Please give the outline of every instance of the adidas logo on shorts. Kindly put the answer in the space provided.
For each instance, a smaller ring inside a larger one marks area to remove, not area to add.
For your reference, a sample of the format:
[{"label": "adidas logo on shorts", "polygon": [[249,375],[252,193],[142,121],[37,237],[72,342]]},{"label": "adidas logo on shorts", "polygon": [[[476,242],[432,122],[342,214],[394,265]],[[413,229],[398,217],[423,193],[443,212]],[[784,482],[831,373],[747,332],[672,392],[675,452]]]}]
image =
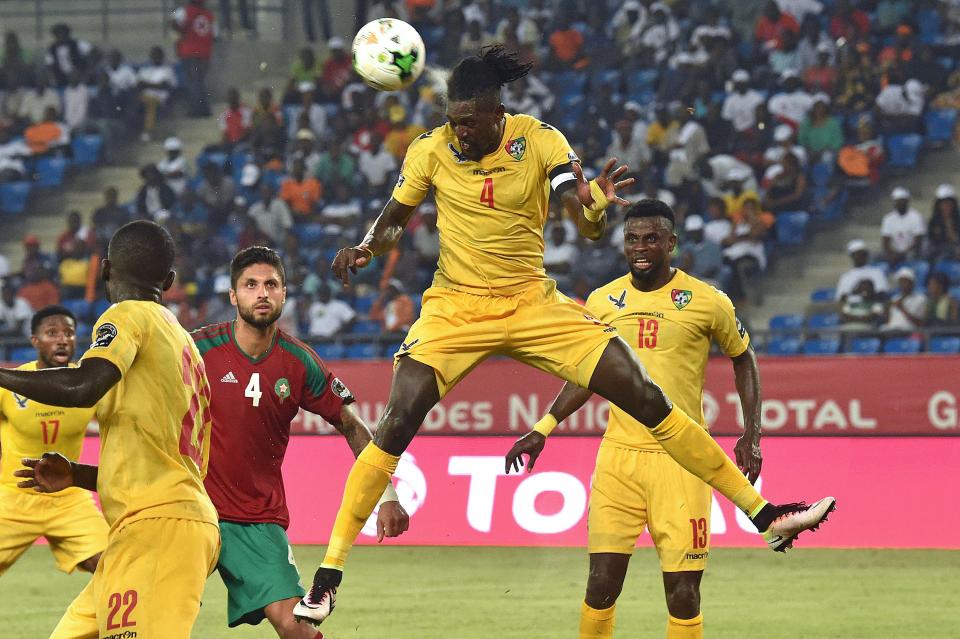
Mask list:
[{"label": "adidas logo on shorts", "polygon": [[222,377],[220,381],[223,383],[231,383],[235,384],[239,383],[232,370]]}]

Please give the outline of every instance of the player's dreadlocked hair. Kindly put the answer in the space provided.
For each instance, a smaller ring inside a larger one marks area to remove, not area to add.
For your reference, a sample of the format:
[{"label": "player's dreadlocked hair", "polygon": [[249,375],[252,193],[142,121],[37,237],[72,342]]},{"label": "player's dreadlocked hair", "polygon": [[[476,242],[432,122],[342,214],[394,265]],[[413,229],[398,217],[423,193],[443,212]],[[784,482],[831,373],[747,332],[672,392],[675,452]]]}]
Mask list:
[{"label": "player's dreadlocked hair", "polygon": [[496,97],[498,105],[501,87],[528,74],[532,67],[532,63],[521,63],[517,53],[508,51],[501,45],[497,44],[481,48],[478,55],[469,56],[461,60],[452,70],[449,78],[447,90],[449,101],[462,101],[482,97]]}]

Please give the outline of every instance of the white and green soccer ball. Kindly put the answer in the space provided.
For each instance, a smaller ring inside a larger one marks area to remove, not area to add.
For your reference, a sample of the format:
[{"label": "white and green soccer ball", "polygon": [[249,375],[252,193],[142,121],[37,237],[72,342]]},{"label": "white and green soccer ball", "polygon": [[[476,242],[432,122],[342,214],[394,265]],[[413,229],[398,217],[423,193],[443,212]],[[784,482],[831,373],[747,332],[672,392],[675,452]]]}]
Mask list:
[{"label": "white and green soccer ball", "polygon": [[425,66],[426,51],[421,36],[410,24],[397,19],[383,18],[369,22],[355,36],[352,48],[353,68],[369,86],[382,91],[396,91],[407,87],[417,80]]}]

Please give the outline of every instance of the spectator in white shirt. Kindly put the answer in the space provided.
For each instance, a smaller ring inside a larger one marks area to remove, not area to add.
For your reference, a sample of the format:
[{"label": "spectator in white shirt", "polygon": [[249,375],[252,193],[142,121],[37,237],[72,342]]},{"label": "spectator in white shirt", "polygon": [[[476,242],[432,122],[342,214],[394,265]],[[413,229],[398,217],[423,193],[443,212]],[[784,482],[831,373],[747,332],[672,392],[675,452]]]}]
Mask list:
[{"label": "spectator in white shirt", "polygon": [[138,84],[140,95],[140,100],[144,106],[144,115],[142,139],[149,142],[155,129],[159,107],[165,104],[169,98],[171,90],[176,86],[176,79],[173,68],[164,61],[164,53],[162,47],[153,47],[150,51],[150,62],[139,69],[138,76]]},{"label": "spectator in white shirt", "polygon": [[349,240],[356,237],[357,233],[356,225],[363,211],[362,203],[359,197],[353,195],[350,184],[339,180],[332,185],[330,197],[326,201],[321,211],[320,222],[328,225],[327,232],[333,234],[339,234]]},{"label": "spectator in white shirt", "polygon": [[916,331],[923,325],[926,312],[927,299],[925,295],[915,290],[915,274],[911,268],[902,267],[893,275],[898,287],[898,292],[888,302],[886,308],[886,320],[880,329],[886,334],[908,335]]},{"label": "spectator in white shirt", "polygon": [[16,295],[16,288],[9,282],[4,282],[2,288],[2,295],[0,295],[0,336],[15,336],[24,337],[30,335],[30,320],[34,312],[25,298]]},{"label": "spectator in white shirt", "polygon": [[124,62],[122,53],[118,50],[114,49],[108,55],[107,63],[103,69],[108,76],[110,89],[114,96],[119,97],[132,91],[138,86],[138,82],[137,73],[132,66]]},{"label": "spectator in white shirt", "polygon": [[535,22],[527,17],[521,16],[516,6],[506,7],[504,17],[497,27],[495,35],[499,41],[503,42],[507,40],[509,31],[516,36],[517,41],[520,45],[528,47],[534,47],[538,45],[540,40],[540,32]]},{"label": "spectator in white shirt", "polygon": [[[634,134],[634,124],[628,120],[624,119],[619,121],[615,124],[614,133],[603,160],[608,157],[617,157],[621,163],[629,166],[632,172],[641,172],[649,165],[651,158],[650,149],[644,138],[637,138]],[[597,164],[598,169],[602,163],[599,159]]]},{"label": "spectator in white shirt", "polygon": [[316,300],[310,306],[308,310],[308,333],[311,338],[330,339],[347,330],[356,317],[355,311],[346,303],[332,297],[331,290],[327,284],[323,284],[318,288]]},{"label": "spectator in white shirt", "polygon": [[918,132],[920,124],[920,117],[924,108],[924,85],[917,80],[913,79],[902,82],[902,76],[897,67],[892,67],[889,72],[891,79],[888,85],[880,91],[876,99],[876,104],[880,111],[880,121],[882,131],[888,134],[901,134]]},{"label": "spectator in white shirt", "polygon": [[288,125],[288,133],[289,139],[293,139],[300,127],[301,116],[305,113],[309,128],[318,139],[322,139],[327,131],[327,112],[323,106],[315,102],[316,86],[314,82],[306,81],[298,83],[297,87],[300,97],[300,105],[293,112]]},{"label": "spectator in white shirt", "polygon": [[780,81],[783,88],[783,92],[771,97],[768,104],[768,109],[773,116],[789,124],[794,128],[798,128],[814,104],[814,96],[810,94],[803,88],[803,84],[796,71],[791,69],[783,72],[780,77]]},{"label": "spectator in white shirt", "polygon": [[270,238],[278,246],[284,239],[288,230],[292,228],[294,224],[293,218],[287,205],[283,200],[275,197],[276,193],[272,184],[267,181],[263,181],[259,188],[261,199],[250,207],[248,211],[248,216],[254,219],[260,231]]},{"label": "spectator in white shirt", "polygon": [[287,171],[292,173],[294,163],[299,160],[303,162],[307,175],[314,175],[317,168],[321,160],[321,154],[317,152],[315,143],[316,137],[311,130],[306,127],[297,131],[294,143],[293,151],[289,154],[287,161]]},{"label": "spectator in white shirt", "polygon": [[64,90],[63,100],[64,106],[64,111],[63,118],[65,122],[70,129],[75,129],[81,126],[87,119],[90,97],[88,87],[81,81],[80,72],[74,72],[71,77],[68,85]]},{"label": "spectator in white shirt", "polygon": [[45,62],[57,86],[62,87],[66,85],[71,77],[76,72],[85,73],[89,56],[93,49],[89,42],[72,38],[69,25],[61,23],[54,25],[51,30],[54,40],[45,57]]},{"label": "spectator in white shirt", "polygon": [[32,155],[32,151],[22,139],[13,139],[11,129],[4,127],[0,127],[0,182],[25,180],[27,176],[27,169],[23,161]]},{"label": "spectator in white shirt", "polygon": [[704,127],[694,119],[692,111],[685,106],[681,106],[675,112],[676,117],[680,124],[680,128],[676,141],[677,145],[682,147],[690,164],[695,165],[701,158],[709,153],[710,145]]},{"label": "spectator in white shirt", "polygon": [[0,252],[0,280],[7,277],[10,273],[9,260]]},{"label": "spectator in white shirt", "polygon": [[524,113],[536,118],[540,118],[551,109],[554,103],[554,95],[544,83],[534,76],[529,75],[509,84],[503,98],[504,105],[510,113]]},{"label": "spectator in white shirt", "polygon": [[60,97],[57,91],[49,84],[46,75],[42,74],[37,79],[31,81],[30,89],[23,95],[16,117],[27,120],[28,124],[34,124],[42,121],[48,108],[52,107],[59,113],[62,107]]},{"label": "spectator in white shirt", "polygon": [[736,132],[743,132],[751,128],[755,123],[755,111],[758,104],[764,102],[763,96],[758,92],[749,88],[750,77],[747,71],[743,69],[737,69],[732,76],[733,90],[726,96],[722,110],[722,117],[730,122]]},{"label": "spectator in white shirt", "polygon": [[882,219],[881,232],[883,238],[884,258],[892,267],[918,254],[921,247],[922,240],[926,232],[926,227],[923,216],[915,209],[910,206],[910,193],[906,188],[898,187],[893,190],[891,197],[894,202],[894,209],[886,214]]},{"label": "spectator in white shirt", "polygon": [[887,278],[882,268],[868,264],[869,254],[865,242],[861,239],[855,239],[848,242],[847,247],[847,252],[853,263],[853,268],[843,273],[838,280],[835,295],[835,299],[842,304],[862,280],[870,280],[874,290],[877,294],[885,294],[888,289]]},{"label": "spectator in white shirt", "polygon": [[704,239],[719,246],[731,233],[733,229],[732,222],[727,214],[727,208],[725,200],[720,197],[711,197],[707,203],[707,213],[708,219],[705,224],[703,230]]},{"label": "spectator in white shirt", "polygon": [[398,168],[395,157],[383,147],[383,139],[379,133],[371,133],[370,148],[361,152],[358,159],[358,166],[366,181],[368,189],[368,194],[376,196],[385,195],[389,185],[393,182],[393,177]]},{"label": "spectator in white shirt", "polygon": [[822,13],[823,9],[823,4],[817,0],[776,0],[780,10],[793,16],[798,24],[803,22],[804,18],[809,14],[818,15]]},{"label": "spectator in white shirt", "polygon": [[157,163],[157,167],[172,190],[179,196],[184,192],[187,184],[187,167],[186,160],[182,153],[182,143],[180,139],[176,137],[168,137],[164,142],[164,149],[166,153],[166,157]]},{"label": "spectator in white shirt", "polygon": [[774,132],[774,141],[776,145],[771,147],[764,152],[763,159],[764,164],[769,167],[780,163],[787,153],[792,153],[798,160],[803,168],[807,166],[807,153],[805,148],[796,144],[796,138],[794,129],[785,123],[777,126]]},{"label": "spectator in white shirt", "polygon": [[572,275],[578,255],[578,248],[573,244],[568,242],[566,228],[561,224],[555,224],[550,227],[549,239],[545,245],[543,263],[548,275],[557,281],[558,286],[562,289],[568,289],[572,282]]}]

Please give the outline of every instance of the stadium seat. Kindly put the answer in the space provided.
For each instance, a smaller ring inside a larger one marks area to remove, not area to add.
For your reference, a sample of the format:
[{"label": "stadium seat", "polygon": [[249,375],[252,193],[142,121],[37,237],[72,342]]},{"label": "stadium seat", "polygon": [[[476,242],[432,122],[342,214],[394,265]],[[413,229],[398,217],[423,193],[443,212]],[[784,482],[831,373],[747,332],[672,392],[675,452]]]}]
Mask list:
[{"label": "stadium seat", "polygon": [[902,265],[911,269],[914,273],[916,277],[916,283],[918,287],[923,287],[930,272],[930,266],[928,262],[921,260],[915,260],[917,261],[908,262]]},{"label": "stadium seat", "polygon": [[317,343],[312,345],[314,349],[321,359],[328,360],[343,359],[345,352],[344,346],[338,343]]},{"label": "stadium seat", "polygon": [[61,157],[42,157],[37,162],[37,185],[44,187],[56,187],[62,185],[68,163],[68,159]]},{"label": "stadium seat", "polygon": [[933,146],[949,144],[953,139],[958,113],[957,109],[942,109],[938,110],[930,110],[924,116],[924,120],[926,128],[925,139],[928,145]]},{"label": "stadium seat", "polygon": [[381,357],[381,351],[380,346],[376,343],[358,343],[347,346],[345,352],[346,359],[377,359]]},{"label": "stadium seat", "polygon": [[76,137],[72,140],[71,145],[74,162],[80,165],[92,165],[98,162],[103,144],[103,137],[98,134],[89,134]]},{"label": "stadium seat", "polygon": [[807,323],[807,329],[816,330],[837,328],[840,323],[840,317],[838,313],[817,313],[809,316]]},{"label": "stadium seat", "polygon": [[953,354],[960,353],[960,337],[950,336],[935,336],[930,339],[927,350],[931,353],[944,354]]},{"label": "stadium seat", "polygon": [[813,303],[825,303],[834,302],[836,298],[836,288],[821,288],[814,290],[811,294],[810,301]]},{"label": "stadium seat", "polygon": [[12,348],[8,348],[7,355],[7,359],[11,362],[19,364],[29,362],[36,359],[36,352],[34,348],[30,347],[14,347]]},{"label": "stadium seat", "polygon": [[91,303],[83,299],[67,299],[61,300],[61,304],[75,315],[79,321],[85,320],[90,318],[91,313],[93,306]]},{"label": "stadium seat", "polygon": [[317,244],[324,238],[324,225],[317,223],[299,223],[294,225],[293,230],[300,243],[301,248],[308,248]]},{"label": "stadium seat", "polygon": [[811,172],[811,177],[812,181],[815,186],[824,186],[828,184],[834,172],[834,165],[831,163],[823,162],[819,162],[812,167]]},{"label": "stadium seat", "polygon": [[382,331],[382,327],[379,322],[371,320],[361,320],[354,323],[351,329],[351,333],[357,335],[379,335]]},{"label": "stadium seat", "polygon": [[889,136],[886,141],[888,162],[887,166],[891,168],[912,168],[916,166],[918,156],[923,140],[922,136],[918,134],[903,134]]},{"label": "stadium seat", "polygon": [[866,355],[878,354],[880,352],[881,340],[875,337],[858,337],[851,340],[846,352],[851,354]]},{"label": "stadium seat", "polygon": [[949,296],[960,301],[960,285],[950,287],[949,292]]},{"label": "stadium seat", "polygon": [[387,345],[384,349],[383,356],[387,358],[391,358],[402,348],[402,343],[393,343]]},{"label": "stadium seat", "polygon": [[585,72],[573,70],[556,73],[551,80],[549,85],[559,99],[564,96],[577,95],[583,95],[587,82],[588,77]]},{"label": "stadium seat", "polygon": [[93,303],[93,318],[96,319],[101,315],[109,308],[111,304],[108,300],[104,299],[100,299]]},{"label": "stadium seat", "polygon": [[912,337],[905,337],[903,338],[891,338],[886,341],[883,347],[884,354],[912,354],[919,353],[922,347],[922,340]]},{"label": "stadium seat", "polygon": [[377,297],[376,295],[368,295],[366,296],[360,296],[356,297],[352,305],[356,312],[362,314],[368,314]]},{"label": "stadium seat", "polygon": [[801,211],[794,212],[786,212],[778,214],[775,222],[776,238],[778,243],[785,246],[796,246],[802,244],[806,238],[806,231],[810,218],[809,212]]},{"label": "stadium seat", "polygon": [[773,336],[767,344],[767,354],[775,356],[789,356],[798,354],[801,347],[801,341],[799,337],[783,336]]},{"label": "stadium seat", "polygon": [[611,87],[614,92],[618,92],[621,88],[623,77],[620,69],[602,69],[593,71],[590,80],[590,85],[592,90],[596,90],[600,87],[605,85]]},{"label": "stadium seat", "polygon": [[940,12],[934,9],[921,9],[916,14],[919,40],[924,44],[934,44],[939,39],[942,29]]},{"label": "stadium seat", "polygon": [[629,73],[626,78],[628,90],[643,90],[653,92],[655,89],[659,74],[657,69],[641,69]]},{"label": "stadium seat", "polygon": [[933,272],[941,272],[946,274],[950,280],[952,284],[960,284],[960,261],[939,261],[933,268]]},{"label": "stadium seat", "polygon": [[834,355],[838,353],[840,348],[840,339],[837,337],[827,337],[825,338],[811,338],[806,340],[803,345],[803,353],[806,355]]},{"label": "stadium seat", "polygon": [[22,213],[26,210],[28,199],[32,189],[32,183],[24,181],[22,182],[9,182],[0,184],[0,211],[6,214],[16,215]]},{"label": "stadium seat", "polygon": [[196,161],[197,172],[201,173],[205,165],[212,163],[223,169],[226,163],[227,158],[227,154],[222,152],[202,152],[197,156]]},{"label": "stadium seat", "polygon": [[782,314],[771,317],[769,323],[769,327],[771,331],[779,331],[783,332],[792,331],[798,331],[802,330],[804,322],[803,314]]}]

